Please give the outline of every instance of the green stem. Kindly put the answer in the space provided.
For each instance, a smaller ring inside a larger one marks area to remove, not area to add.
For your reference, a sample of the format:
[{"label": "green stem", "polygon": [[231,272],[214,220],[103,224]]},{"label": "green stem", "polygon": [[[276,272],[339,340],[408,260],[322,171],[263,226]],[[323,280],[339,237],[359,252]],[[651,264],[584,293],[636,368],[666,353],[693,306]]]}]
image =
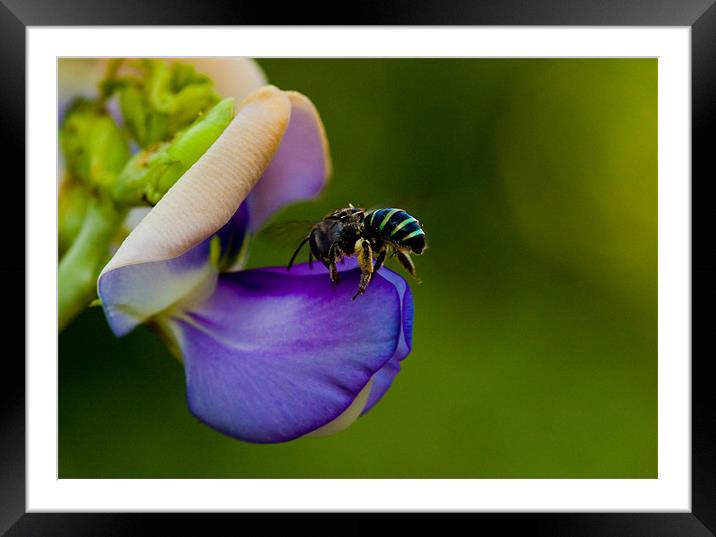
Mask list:
[{"label": "green stem", "polygon": [[81,230],[88,204],[91,199],[91,195],[86,187],[78,180],[66,174],[59,187],[58,198],[58,253],[60,260],[69,248]]},{"label": "green stem", "polygon": [[88,205],[86,214],[79,233],[59,263],[58,278],[58,316],[59,330],[61,331],[80,313],[85,309],[96,296],[96,283],[98,275],[109,257],[109,246],[127,212],[119,210],[109,201],[93,198]]}]

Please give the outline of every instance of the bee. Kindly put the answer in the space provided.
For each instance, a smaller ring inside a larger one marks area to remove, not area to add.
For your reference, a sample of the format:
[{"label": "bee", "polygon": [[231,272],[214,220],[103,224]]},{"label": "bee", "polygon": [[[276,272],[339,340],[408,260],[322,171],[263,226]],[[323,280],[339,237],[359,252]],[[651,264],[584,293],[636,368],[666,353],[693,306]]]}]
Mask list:
[{"label": "bee", "polygon": [[388,254],[395,256],[410,275],[419,280],[410,253],[421,255],[427,248],[426,236],[419,221],[402,209],[392,208],[382,208],[368,211],[350,204],[349,206],[329,213],[320,221],[314,225],[308,235],[299,244],[288,263],[287,270],[291,268],[298,254],[305,244],[309,244],[308,266],[312,266],[314,258],[322,262],[328,269],[331,282],[335,285],[340,281],[336,263],[345,257],[356,256],[361,270],[360,284],[352,300],[364,294],[373,274],[381,268]]}]

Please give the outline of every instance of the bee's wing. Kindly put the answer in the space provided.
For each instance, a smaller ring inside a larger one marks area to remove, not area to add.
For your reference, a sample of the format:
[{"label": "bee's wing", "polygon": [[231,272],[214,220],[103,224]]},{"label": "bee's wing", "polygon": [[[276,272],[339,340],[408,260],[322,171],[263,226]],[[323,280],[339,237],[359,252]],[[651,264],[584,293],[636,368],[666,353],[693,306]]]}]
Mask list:
[{"label": "bee's wing", "polygon": [[312,228],[319,221],[315,220],[293,220],[289,221],[279,222],[267,226],[260,230],[259,235],[263,238],[270,242],[277,243],[284,245],[295,245],[308,236]]}]

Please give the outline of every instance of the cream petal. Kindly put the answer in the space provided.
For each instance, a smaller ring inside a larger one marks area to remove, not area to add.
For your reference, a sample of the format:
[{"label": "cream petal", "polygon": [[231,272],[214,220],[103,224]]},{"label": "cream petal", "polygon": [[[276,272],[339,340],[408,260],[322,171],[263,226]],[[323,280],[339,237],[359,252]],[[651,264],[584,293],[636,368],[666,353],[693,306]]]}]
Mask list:
[{"label": "cream petal", "polygon": [[246,99],[235,118],[213,145],[180,179],[130,234],[104,269],[102,274],[123,266],[169,259],[179,256],[211,236],[228,221],[261,177],[277,151],[290,119],[291,104],[287,94],[272,86],[267,86],[255,92]]}]

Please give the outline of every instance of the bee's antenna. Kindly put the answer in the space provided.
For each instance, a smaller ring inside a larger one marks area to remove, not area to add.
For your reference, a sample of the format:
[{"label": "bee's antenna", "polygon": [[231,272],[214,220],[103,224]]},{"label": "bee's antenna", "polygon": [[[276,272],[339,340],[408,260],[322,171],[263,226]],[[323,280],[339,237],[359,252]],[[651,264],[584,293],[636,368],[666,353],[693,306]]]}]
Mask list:
[{"label": "bee's antenna", "polygon": [[295,260],[295,259],[302,248],[308,241],[310,239],[310,235],[304,239],[300,242],[297,248],[290,259],[290,260],[286,269],[288,271],[290,270]]}]

